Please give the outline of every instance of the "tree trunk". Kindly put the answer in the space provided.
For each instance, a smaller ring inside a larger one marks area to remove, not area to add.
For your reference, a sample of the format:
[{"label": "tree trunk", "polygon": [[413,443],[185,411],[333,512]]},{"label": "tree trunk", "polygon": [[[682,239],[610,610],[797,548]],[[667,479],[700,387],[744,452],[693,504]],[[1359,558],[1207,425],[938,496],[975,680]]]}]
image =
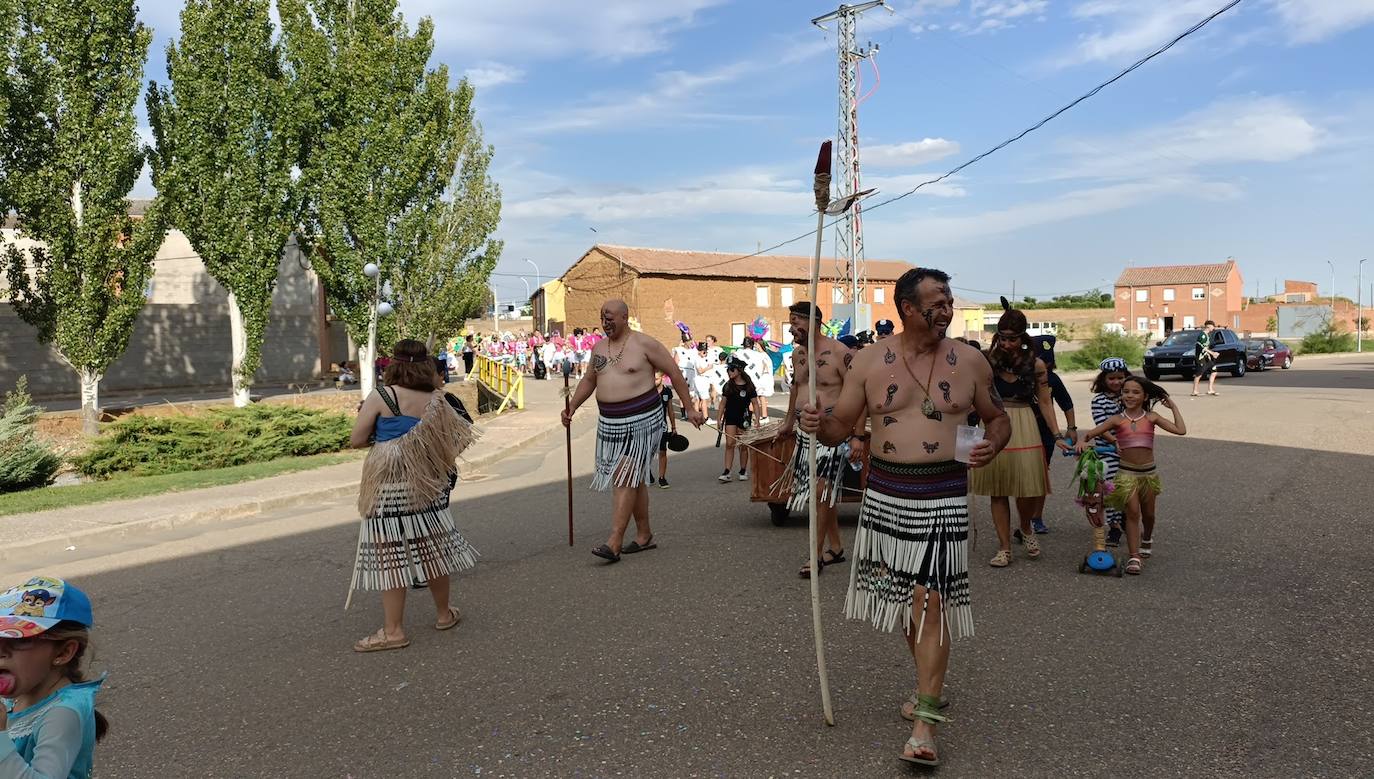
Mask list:
[{"label": "tree trunk", "polygon": [[359,345],[359,384],[363,399],[369,397],[375,387],[377,349],[376,344],[378,315],[374,304],[370,318],[366,341]]},{"label": "tree trunk", "polygon": [[82,368],[77,370],[80,378],[81,390],[82,429],[84,435],[93,437],[99,434],[99,422],[101,414],[99,403],[99,383],[103,374],[90,369]]},{"label": "tree trunk", "polygon": [[232,396],[235,407],[245,407],[251,404],[250,390],[253,377],[243,375],[242,368],[247,349],[245,320],[235,295],[231,291],[228,296],[231,337],[231,368]]}]

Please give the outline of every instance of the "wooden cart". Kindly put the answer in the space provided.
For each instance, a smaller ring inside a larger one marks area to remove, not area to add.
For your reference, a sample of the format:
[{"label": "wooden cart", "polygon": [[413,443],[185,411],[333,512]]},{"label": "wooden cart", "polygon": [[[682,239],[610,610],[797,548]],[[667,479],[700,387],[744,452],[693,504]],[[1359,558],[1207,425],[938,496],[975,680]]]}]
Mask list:
[{"label": "wooden cart", "polygon": [[[796,444],[795,436],[766,439],[753,443],[751,470],[751,502],[767,503],[773,525],[781,526],[785,525],[791,515],[787,505],[791,493],[781,493],[772,489],[790,463]],[[868,459],[865,455],[862,469],[858,472],[849,467],[843,469],[843,489],[840,502],[851,503],[860,502],[868,471]]]}]

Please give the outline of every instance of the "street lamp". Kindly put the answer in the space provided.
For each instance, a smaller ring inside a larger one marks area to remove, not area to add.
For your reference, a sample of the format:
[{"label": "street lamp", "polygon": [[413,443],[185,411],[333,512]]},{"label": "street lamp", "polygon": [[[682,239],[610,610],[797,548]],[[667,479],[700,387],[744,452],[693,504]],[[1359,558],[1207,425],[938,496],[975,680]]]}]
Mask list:
[{"label": "street lamp", "polygon": [[524,261],[532,265],[534,268],[536,275],[537,286],[542,288],[542,277],[538,265],[532,260],[528,258],[524,258]]},{"label": "street lamp", "polygon": [[1331,317],[1332,325],[1334,328],[1335,322],[1335,315],[1336,279],[1336,274],[1333,262],[1328,260],[1328,264],[1331,269],[1332,275],[1331,302]]},{"label": "street lamp", "polygon": [[371,301],[369,316],[368,334],[364,357],[367,363],[366,371],[359,364],[359,376],[360,388],[364,397],[370,394],[375,384],[378,322],[379,317],[390,315],[394,310],[393,305],[383,298],[392,296],[391,283],[383,281],[377,263],[366,263],[362,270],[364,276],[374,280],[374,294]]},{"label": "street lamp", "polygon": [[1357,353],[1362,352],[1362,339],[1363,325],[1361,288],[1362,282],[1362,265],[1367,262],[1367,258],[1361,260],[1357,265],[1357,301],[1355,326],[1357,337]]}]

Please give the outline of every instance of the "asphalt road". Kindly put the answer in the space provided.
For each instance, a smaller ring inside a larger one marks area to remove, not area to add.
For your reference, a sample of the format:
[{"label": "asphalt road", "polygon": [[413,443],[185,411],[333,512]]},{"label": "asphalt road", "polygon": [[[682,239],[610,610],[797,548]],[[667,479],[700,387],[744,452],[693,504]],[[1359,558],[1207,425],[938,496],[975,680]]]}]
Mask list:
[{"label": "asphalt road", "polygon": [[[349,645],[379,625],[380,605],[373,594],[342,610],[356,536],[356,515],[347,503],[79,550],[84,560],[27,562],[85,585],[97,604],[97,667],[111,674],[99,701],[113,728],[97,752],[98,776],[445,777],[458,776],[897,777],[920,773],[895,760],[910,729],[896,711],[914,680],[901,638],[841,619],[848,564],[821,578],[836,727],[821,722],[806,584],[794,575],[805,554],[805,521],[777,529],[741,483],[717,484],[720,454],[710,429],[691,434],[692,448],[670,460],[671,489],[651,494],[659,549],[604,566],[587,552],[604,538],[609,497],[588,492],[585,466],[576,475],[577,546],[567,547],[562,442],[511,457],[457,490],[456,512],[483,561],[454,585],[465,620],[456,631],[436,633],[427,596],[412,597],[407,617],[413,645],[399,652],[356,655]],[[1182,399],[1192,436],[1161,436],[1157,451],[1165,484],[1154,556],[1140,578],[1090,577],[1075,572],[1088,543],[1087,525],[1069,499],[1067,460],[1056,461],[1043,558],[996,570],[985,566],[996,547],[987,507],[977,505],[972,581],[977,636],[955,644],[949,679],[952,722],[939,730],[947,777],[1189,776],[1369,776],[1374,760],[1374,606],[1368,512],[1374,493],[1374,358],[1336,358],[1220,383],[1221,398]],[[590,460],[590,436],[573,442],[578,463]],[[855,506],[841,513],[851,542]],[[1070,385],[1085,410],[1086,383]]]}]

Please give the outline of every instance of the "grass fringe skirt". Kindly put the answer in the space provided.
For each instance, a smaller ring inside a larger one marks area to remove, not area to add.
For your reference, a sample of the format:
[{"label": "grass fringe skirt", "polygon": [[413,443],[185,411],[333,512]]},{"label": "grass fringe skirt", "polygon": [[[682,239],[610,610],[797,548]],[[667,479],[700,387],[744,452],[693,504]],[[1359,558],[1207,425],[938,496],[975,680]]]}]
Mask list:
[{"label": "grass fringe skirt", "polygon": [[1011,437],[1006,447],[986,466],[970,470],[970,489],[973,494],[983,496],[1014,497],[1039,497],[1050,493],[1046,462],[1034,411],[1030,407],[1012,406],[1006,409],[1011,425]]}]

